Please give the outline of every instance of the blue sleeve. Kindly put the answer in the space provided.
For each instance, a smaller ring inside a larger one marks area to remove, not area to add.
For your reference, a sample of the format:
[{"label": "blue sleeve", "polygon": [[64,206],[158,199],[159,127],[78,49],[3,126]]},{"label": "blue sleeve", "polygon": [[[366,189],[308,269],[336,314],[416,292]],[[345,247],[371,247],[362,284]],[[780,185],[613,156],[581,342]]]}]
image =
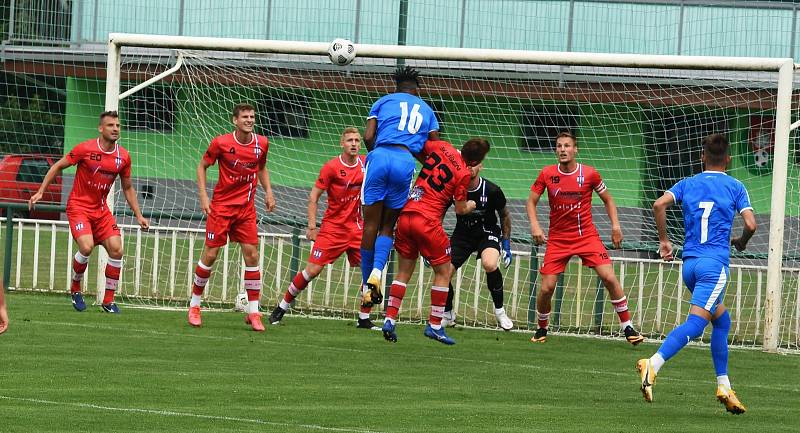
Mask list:
[{"label": "blue sleeve", "polygon": [[738,183],[739,189],[738,187],[738,192],[736,198],[736,204],[737,212],[740,213],[744,210],[748,209],[753,210],[752,206],[750,202],[749,195],[746,189],[742,183]]},{"label": "blue sleeve", "polygon": [[368,117],[368,119],[373,118],[377,118],[381,107],[383,102],[383,98],[380,98],[373,104],[370,110]]},{"label": "blue sleeve", "polygon": [[438,131],[440,127],[437,119],[435,114],[431,108],[431,115],[430,126],[429,131]]},{"label": "blue sleeve", "polygon": [[671,188],[668,190],[674,197],[676,203],[679,203],[683,201],[684,190],[686,185],[686,178],[677,183]]}]

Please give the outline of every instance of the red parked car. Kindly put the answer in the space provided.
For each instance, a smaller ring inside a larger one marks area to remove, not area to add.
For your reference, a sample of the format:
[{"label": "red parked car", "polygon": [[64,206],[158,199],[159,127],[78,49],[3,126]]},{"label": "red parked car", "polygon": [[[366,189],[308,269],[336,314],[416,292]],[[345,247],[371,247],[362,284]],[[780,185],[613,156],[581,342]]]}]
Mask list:
[{"label": "red parked car", "polygon": [[[0,202],[13,202],[26,203],[32,194],[36,192],[50,167],[62,157],[58,155],[35,154],[11,154],[0,157]],[[61,175],[58,175],[44,193],[42,199],[39,203],[51,205],[61,205],[62,183]],[[60,212],[46,212],[34,210],[30,213],[26,210],[15,210],[16,215],[40,219],[60,219]],[[0,215],[5,213],[5,209],[0,209]]]}]

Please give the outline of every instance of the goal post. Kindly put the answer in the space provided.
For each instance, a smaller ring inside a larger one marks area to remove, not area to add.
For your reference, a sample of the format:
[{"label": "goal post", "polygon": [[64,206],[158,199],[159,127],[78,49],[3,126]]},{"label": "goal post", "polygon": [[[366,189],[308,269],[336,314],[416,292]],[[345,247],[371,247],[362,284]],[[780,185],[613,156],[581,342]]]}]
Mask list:
[{"label": "goal post", "polygon": [[[615,265],[627,295],[641,305],[635,311],[643,311],[638,319],[649,335],[662,336],[686,311],[676,267],[650,260],[654,226],[647,222],[647,202],[668,180],[691,171],[698,161],[686,156],[686,166],[658,165],[660,160],[677,163],[669,148],[691,154],[697,147],[681,148],[660,137],[684,127],[658,117],[671,110],[703,131],[714,131],[715,122],[698,115],[698,106],[711,112],[730,110],[722,116],[728,131],[746,144],[749,125],[759,116],[773,116],[771,182],[755,178],[761,204],[769,203],[769,235],[762,254],[749,263],[739,291],[728,290],[737,318],[748,333],[741,341],[773,352],[782,347],[797,347],[800,338],[792,323],[800,323],[800,310],[782,323],[782,302],[800,301],[794,288],[791,300],[782,287],[800,279],[800,271],[784,269],[784,226],[789,168],[794,60],[787,58],[747,58],[529,51],[356,44],[357,60],[348,67],[338,67],[326,62],[328,42],[310,42],[147,35],[113,33],[109,35],[105,101],[106,111],[120,108],[121,82],[125,73],[143,82],[170,67],[161,63],[159,69],[136,65],[148,60],[132,60],[124,71],[124,57],[143,58],[142,50],[177,50],[186,59],[176,80],[186,84],[177,92],[207,101],[186,102],[187,109],[199,103],[214,104],[215,112],[236,98],[248,99],[264,85],[287,94],[277,107],[293,109],[307,92],[307,83],[317,79],[312,89],[325,94],[303,105],[324,111],[324,120],[305,119],[309,140],[338,140],[333,131],[365,119],[371,102],[390,88],[387,78],[398,58],[423,70],[423,87],[443,108],[443,137],[455,143],[469,135],[484,135],[501,143],[488,156],[502,162],[485,172],[520,201],[543,163],[550,154],[529,138],[547,129],[535,123],[562,118],[591,117],[578,131],[594,134],[593,143],[607,144],[609,149],[589,148],[584,161],[611,175],[605,182],[625,193],[622,202],[638,225]],[[597,329],[609,327],[609,313],[603,314],[602,295],[584,281],[589,273],[571,265],[561,314],[564,331],[585,333],[589,322]],[[529,285],[528,239],[525,211],[514,213],[515,248],[525,262],[503,272],[510,305],[522,306],[514,318],[523,328],[527,320],[528,292],[535,293],[535,277]],[[276,173],[273,182],[287,179],[287,199],[304,201],[303,192],[312,186],[301,181],[317,174],[305,152],[317,152],[307,145],[293,154],[291,133],[286,140],[274,140],[278,150],[284,152],[278,164],[297,165],[291,169],[305,174],[293,179],[293,173]],[[458,308],[474,312],[467,324],[491,326],[486,294],[477,271],[473,280],[465,277]],[[275,255],[271,266],[278,267],[265,278],[275,293],[284,290],[288,274],[284,254],[293,248],[295,240],[260,246]],[[336,284],[322,278],[311,286],[324,291],[326,304]],[[635,149],[637,134],[649,136],[648,150]],[[545,106],[542,112],[518,112],[532,104]],[[561,108],[566,94],[572,106],[555,114],[549,108]],[[342,112],[345,105],[358,107],[360,117]],[[474,107],[482,102],[491,98],[491,109],[481,110]],[[346,270],[338,282],[357,280]],[[766,286],[762,294],[761,265],[766,269]],[[303,218],[296,205],[288,216]],[[318,310],[308,289],[309,309]],[[328,146],[328,157],[335,156],[336,146]],[[237,87],[217,93],[212,87]],[[202,123],[204,117],[193,112],[192,119]],[[463,275],[473,275],[471,263]],[[158,137],[151,140],[161,143],[168,138]],[[188,141],[202,141],[206,134]],[[510,147],[519,141],[521,150]],[[521,118],[529,124],[518,127]],[[288,116],[308,116],[291,112]],[[359,95],[342,96],[351,91]]]}]

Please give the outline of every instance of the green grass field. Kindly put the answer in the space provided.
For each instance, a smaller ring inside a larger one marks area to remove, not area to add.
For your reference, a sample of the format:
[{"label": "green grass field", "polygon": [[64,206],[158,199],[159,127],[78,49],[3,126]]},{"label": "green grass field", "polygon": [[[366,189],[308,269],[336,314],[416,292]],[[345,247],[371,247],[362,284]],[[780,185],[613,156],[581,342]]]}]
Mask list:
[{"label": "green grass field", "polygon": [[118,316],[106,315],[93,307],[81,314],[73,311],[65,296],[13,293],[8,296],[11,327],[0,339],[0,432],[65,432],[94,431],[139,432],[273,431],[278,432],[538,432],[795,431],[800,413],[800,357],[741,350],[731,351],[731,379],[749,412],[738,417],[727,413],[714,397],[714,374],[707,347],[690,346],[664,367],[656,385],[654,404],[643,402],[633,363],[657,349],[652,343],[633,348],[622,341],[556,336],[543,345],[531,345],[528,334],[461,329],[449,331],[459,343],[451,348],[423,338],[421,326],[403,325],[398,327],[399,343],[386,343],[378,332],[355,329],[352,322],[287,316],[281,326],[270,326],[263,335],[248,331],[240,313],[206,313],[203,328],[195,329],[185,325],[184,312],[127,308]]}]

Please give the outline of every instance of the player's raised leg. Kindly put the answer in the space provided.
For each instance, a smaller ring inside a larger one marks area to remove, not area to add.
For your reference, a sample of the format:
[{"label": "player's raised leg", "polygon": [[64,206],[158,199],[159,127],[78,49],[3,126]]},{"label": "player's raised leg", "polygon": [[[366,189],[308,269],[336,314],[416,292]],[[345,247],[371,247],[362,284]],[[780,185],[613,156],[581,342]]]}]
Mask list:
[{"label": "player's raised leg", "polygon": [[621,329],[623,332],[627,341],[634,346],[642,342],[644,338],[634,327],[631,318],[626,296],[613,270],[613,265],[609,264],[602,264],[594,267],[596,273],[603,283],[610,296],[610,301],[619,319]]},{"label": "player's raised leg", "polygon": [[481,252],[481,261],[487,280],[487,286],[493,302],[495,315],[498,324],[504,331],[509,331],[514,327],[513,323],[506,313],[504,307],[504,298],[503,277],[498,265],[500,256],[500,250],[493,248],[484,248]]}]

